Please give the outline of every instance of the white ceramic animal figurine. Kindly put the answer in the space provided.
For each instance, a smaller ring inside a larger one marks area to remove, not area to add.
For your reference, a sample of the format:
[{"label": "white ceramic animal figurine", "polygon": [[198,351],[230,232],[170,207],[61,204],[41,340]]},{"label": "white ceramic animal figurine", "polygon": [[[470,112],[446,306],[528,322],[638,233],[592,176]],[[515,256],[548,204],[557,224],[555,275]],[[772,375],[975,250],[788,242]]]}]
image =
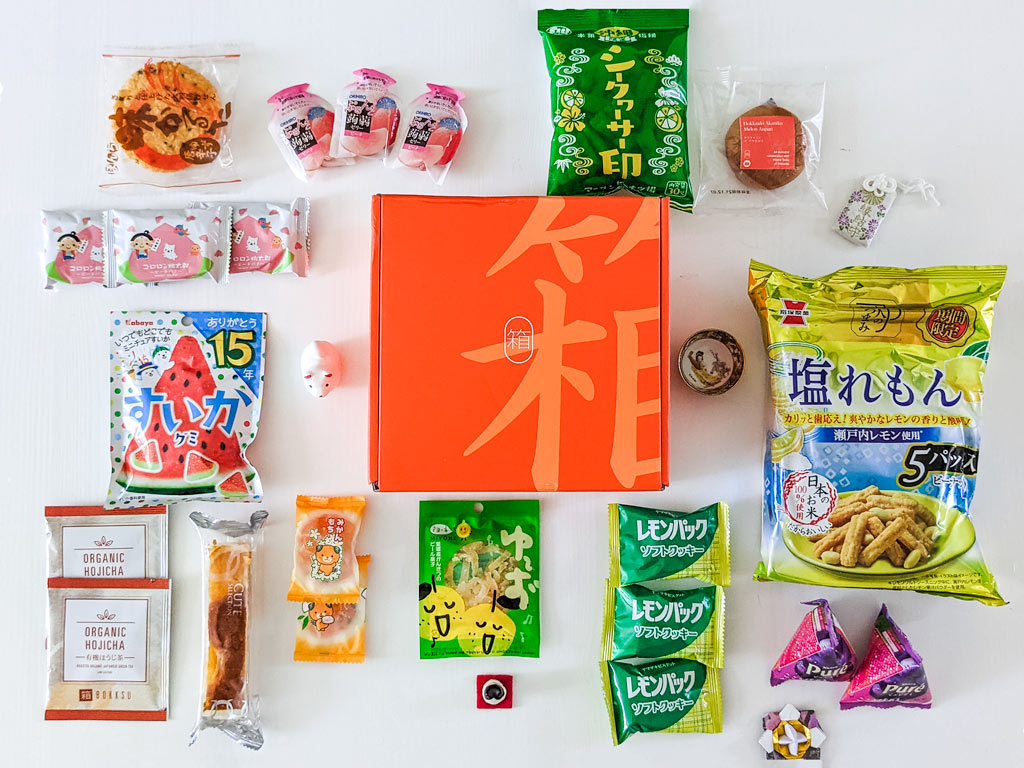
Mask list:
[{"label": "white ceramic animal figurine", "polygon": [[342,362],[341,355],[337,348],[329,342],[318,340],[310,343],[306,346],[301,355],[300,362],[304,383],[309,392],[316,397],[323,397],[329,394],[337,387],[341,377]]}]

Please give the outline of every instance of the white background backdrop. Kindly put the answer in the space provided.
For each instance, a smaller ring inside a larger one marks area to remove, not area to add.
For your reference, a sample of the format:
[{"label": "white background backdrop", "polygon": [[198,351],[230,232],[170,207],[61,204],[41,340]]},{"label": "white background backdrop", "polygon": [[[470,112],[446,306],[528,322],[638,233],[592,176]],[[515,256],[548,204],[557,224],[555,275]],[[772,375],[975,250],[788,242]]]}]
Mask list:
[{"label": "white background backdrop", "polygon": [[[906,265],[1009,263],[1011,272],[999,303],[986,387],[987,420],[975,513],[980,541],[1007,600],[1021,600],[1020,382],[1024,375],[1018,330],[1024,326],[1018,146],[1024,118],[1019,58],[1024,6],[1009,2],[694,2],[690,65],[824,63],[830,67],[821,176],[832,212],[771,218],[672,214],[672,347],[709,324],[733,331],[747,352],[747,372],[733,392],[716,399],[700,397],[672,378],[672,485],[662,494],[581,494],[543,497],[543,646],[540,660],[417,660],[416,495],[372,495],[361,544],[373,557],[369,594],[368,661],[360,667],[292,663],[296,609],[286,602],[296,492],[360,494],[366,487],[366,390],[368,374],[369,200],[372,192],[436,193],[425,177],[369,165],[329,171],[305,187],[290,175],[266,131],[267,95],[299,81],[332,100],[356,67],[375,66],[397,77],[402,98],[417,96],[426,80],[463,88],[471,124],[442,194],[543,194],[550,136],[548,80],[532,1],[350,2],[57,3],[4,0],[0,4],[0,214],[4,236],[0,287],[0,766],[23,766],[334,765],[668,765],[731,766],[760,764],[760,715],[787,702],[815,708],[829,737],[824,756],[834,768],[869,764],[1021,764],[1022,619],[1018,604],[1000,608],[914,594],[831,590],[826,594],[860,653],[882,599],[922,653],[936,701],[933,710],[839,710],[840,684],[790,682],[771,690],[769,669],[818,589],[749,581],[757,559],[764,364],[757,323],[744,291],[750,257],[813,276],[853,263]],[[107,311],[135,309],[263,309],[270,320],[264,418],[251,454],[268,490],[259,666],[266,748],[249,754],[213,731],[186,749],[199,697],[200,548],[184,509],[172,516],[170,568],[174,588],[170,721],[166,723],[44,723],[44,504],[101,503],[107,482]],[[43,292],[37,259],[39,208],[181,205],[195,194],[152,190],[117,196],[97,191],[99,133],[106,107],[100,87],[103,45],[176,43],[236,41],[243,51],[234,122],[234,156],[245,182],[206,199],[287,200],[301,193],[313,198],[313,278],[252,276],[222,287],[208,283]],[[720,497],[733,504],[733,586],[729,591],[724,733],[716,736],[637,736],[613,750],[597,673],[599,615],[607,566],[606,504],[613,499],[692,509]],[[879,171],[932,179],[944,204],[939,210],[902,200],[870,250],[856,248],[829,232],[837,203],[861,175]],[[314,337],[340,343],[347,365],[343,388],[324,402],[305,394],[297,374],[299,350]],[[493,671],[516,674],[515,709],[477,713],[474,675]]]}]

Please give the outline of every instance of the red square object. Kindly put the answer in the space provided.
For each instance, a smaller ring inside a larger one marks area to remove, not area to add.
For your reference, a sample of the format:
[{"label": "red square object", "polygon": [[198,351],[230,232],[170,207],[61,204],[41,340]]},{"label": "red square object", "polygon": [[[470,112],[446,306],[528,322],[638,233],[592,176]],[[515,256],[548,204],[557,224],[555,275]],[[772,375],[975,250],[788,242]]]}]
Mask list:
[{"label": "red square object", "polygon": [[513,675],[503,675],[499,674],[491,675],[477,675],[477,709],[503,709],[512,708],[513,702]]}]

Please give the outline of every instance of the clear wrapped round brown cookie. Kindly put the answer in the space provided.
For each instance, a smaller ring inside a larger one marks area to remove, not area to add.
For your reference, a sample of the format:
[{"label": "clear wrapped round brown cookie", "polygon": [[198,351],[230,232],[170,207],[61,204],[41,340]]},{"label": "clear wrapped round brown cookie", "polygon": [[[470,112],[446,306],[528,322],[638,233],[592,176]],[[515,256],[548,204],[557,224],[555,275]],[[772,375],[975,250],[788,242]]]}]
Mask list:
[{"label": "clear wrapped round brown cookie", "polygon": [[[747,186],[759,189],[772,190],[780,188],[792,182],[803,173],[805,165],[805,153],[806,141],[801,120],[791,112],[779,106],[771,99],[766,103],[749,110],[735,119],[726,133],[725,142],[725,153],[729,164],[736,177]],[[763,117],[792,117],[793,132],[793,163],[791,168],[780,168],[762,169],[742,167],[741,121],[747,118],[760,118]]]}]

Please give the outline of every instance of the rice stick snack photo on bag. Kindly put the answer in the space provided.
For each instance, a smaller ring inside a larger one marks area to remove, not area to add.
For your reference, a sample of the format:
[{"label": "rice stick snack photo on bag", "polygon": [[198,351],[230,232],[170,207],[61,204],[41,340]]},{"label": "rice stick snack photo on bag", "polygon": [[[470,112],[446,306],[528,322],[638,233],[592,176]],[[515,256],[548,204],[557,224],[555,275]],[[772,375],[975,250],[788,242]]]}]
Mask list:
[{"label": "rice stick snack photo on bag", "polygon": [[979,463],[982,382],[988,363],[994,308],[1006,274],[1005,266],[967,266],[908,269],[889,267],[849,267],[817,279],[803,278],[754,261],[750,267],[749,294],[760,320],[768,361],[770,411],[765,445],[762,556],[754,578],[830,586],[912,590],[976,600],[992,605],[1005,604],[977,545],[972,506]]}]

